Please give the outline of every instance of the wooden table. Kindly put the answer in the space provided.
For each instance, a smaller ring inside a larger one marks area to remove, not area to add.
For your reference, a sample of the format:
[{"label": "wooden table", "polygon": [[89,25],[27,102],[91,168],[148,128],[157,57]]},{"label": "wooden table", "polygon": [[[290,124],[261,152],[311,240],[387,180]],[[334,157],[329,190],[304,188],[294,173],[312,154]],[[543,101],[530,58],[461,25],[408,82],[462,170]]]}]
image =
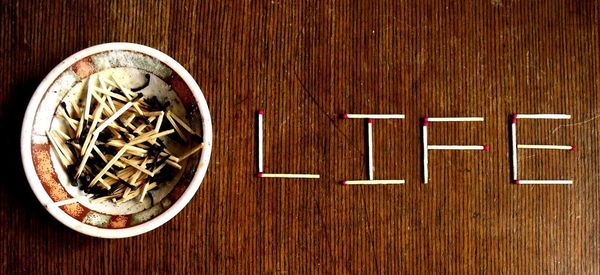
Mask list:
[{"label": "wooden table", "polygon": [[[600,273],[600,195],[598,157],[600,42],[600,7],[596,1],[297,1],[271,1],[200,2],[168,1],[157,5],[140,1],[82,1],[75,3],[42,1],[3,1],[0,10],[0,131],[4,148],[0,192],[0,230],[2,253],[0,273],[48,273],[149,271],[168,274],[174,271],[212,273],[397,273],[401,271],[475,273]],[[44,76],[64,58],[88,46],[110,41],[128,41],[148,45],[169,54],[191,72],[203,90],[212,111],[215,139],[208,175],[190,204],[170,222],[142,236],[116,240],[95,239],[72,231],[51,217],[36,200],[23,174],[19,150],[21,120],[29,98]],[[519,151],[521,175],[531,178],[574,178],[573,186],[517,186],[511,183],[508,116],[512,113],[568,113],[574,117],[569,121],[527,122],[519,123],[519,140],[531,143],[578,144],[577,152]],[[430,152],[430,183],[423,185],[420,118],[427,116],[484,116],[485,122],[433,125],[428,136],[431,143],[490,144],[490,152]],[[340,186],[340,180],[367,178],[365,121],[337,119],[341,113],[405,113],[406,120],[379,120],[374,123],[375,177],[381,179],[406,179],[406,186]],[[321,180],[256,179],[255,111],[265,108],[265,170],[275,172],[308,172],[321,174]]]}]

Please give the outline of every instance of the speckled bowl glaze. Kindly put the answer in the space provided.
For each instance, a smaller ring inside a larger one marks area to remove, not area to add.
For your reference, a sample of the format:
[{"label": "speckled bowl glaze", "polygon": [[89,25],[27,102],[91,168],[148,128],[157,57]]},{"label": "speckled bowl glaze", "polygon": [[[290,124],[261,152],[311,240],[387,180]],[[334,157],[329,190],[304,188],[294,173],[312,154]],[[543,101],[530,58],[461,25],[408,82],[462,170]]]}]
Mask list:
[{"label": "speckled bowl glaze", "polygon": [[[85,49],[67,58],[52,70],[40,84],[32,97],[25,114],[21,136],[21,152],[25,173],[32,189],[39,201],[54,217],[67,226],[79,232],[92,236],[106,238],[122,238],[138,235],[154,229],[165,223],[176,215],[190,201],[202,182],[208,167],[212,145],[212,129],[211,118],[206,101],[200,88],[187,70],[169,56],[157,50],[146,46],[130,43],[107,43]],[[92,204],[85,200],[62,206],[54,206],[55,202],[83,195],[82,191],[68,184],[68,178],[64,169],[56,157],[45,134],[48,130],[60,127],[60,122],[55,117],[55,113],[60,103],[65,97],[72,96],[84,79],[97,72],[105,72],[109,70],[119,70],[131,73],[135,79],[136,72],[150,73],[159,85],[163,85],[168,90],[160,89],[165,97],[170,97],[175,106],[186,118],[194,130],[202,134],[205,145],[201,152],[187,160],[179,174],[157,191],[154,202],[131,202],[117,206],[109,202],[98,204]]]}]

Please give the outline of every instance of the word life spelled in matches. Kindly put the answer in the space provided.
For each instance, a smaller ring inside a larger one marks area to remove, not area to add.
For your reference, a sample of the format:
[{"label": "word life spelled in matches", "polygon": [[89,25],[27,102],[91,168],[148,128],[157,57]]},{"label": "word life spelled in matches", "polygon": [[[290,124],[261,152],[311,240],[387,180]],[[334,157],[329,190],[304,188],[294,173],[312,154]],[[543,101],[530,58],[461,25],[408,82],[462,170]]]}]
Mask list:
[{"label": "word life spelled in matches", "polygon": [[531,185],[540,184],[572,184],[574,180],[522,180],[518,178],[518,149],[530,149],[553,150],[559,150],[574,151],[577,147],[574,145],[556,145],[534,144],[517,144],[517,130],[516,125],[518,119],[551,119],[566,120],[571,118],[571,115],[561,114],[519,114],[515,113],[512,118],[511,131],[511,149],[513,179],[515,184],[527,184]]},{"label": "word life spelled in matches", "polygon": [[[522,149],[558,150],[573,151],[577,148],[575,145],[528,144],[517,144],[517,131],[516,124],[518,119],[556,119],[563,120],[570,119],[571,115],[561,114],[517,114],[515,113],[512,118],[511,129],[511,147],[512,179],[515,184],[530,185],[550,184],[554,185],[573,184],[573,180],[569,179],[548,180],[542,179],[519,179],[518,174],[518,154],[517,150]],[[429,180],[429,151],[434,150],[489,151],[489,145],[459,145],[453,144],[433,145],[428,143],[428,128],[430,123],[461,122],[484,122],[484,117],[424,117],[422,127],[423,171],[423,180],[426,185]],[[367,135],[368,179],[350,180],[343,180],[342,185],[367,185],[390,184],[405,184],[405,180],[401,179],[394,180],[394,179],[381,180],[375,179],[374,173],[373,126],[375,120],[382,119],[405,119],[405,115],[401,114],[344,114],[340,116],[344,119],[366,119]],[[260,178],[305,178],[318,179],[321,175],[315,174],[265,173],[263,161],[264,154],[263,149],[264,138],[263,133],[264,112],[261,108],[258,112],[257,134],[258,162],[258,171],[257,176]]]},{"label": "word life spelled in matches", "polygon": [[258,159],[258,170],[257,177],[262,178],[289,178],[302,179],[300,178],[307,179],[316,179],[320,178],[320,174],[301,174],[279,173],[264,173],[264,169],[263,158],[264,157],[263,148],[264,139],[263,132],[264,112],[261,108],[258,112],[257,131],[258,139],[257,137]]},{"label": "word life spelled in matches", "polygon": [[423,171],[424,183],[427,184],[429,176],[428,168],[429,156],[429,150],[470,150],[485,151],[489,151],[489,146],[485,145],[428,145],[428,128],[430,122],[483,122],[485,118],[481,117],[425,117],[423,120],[422,132],[423,150]]},{"label": "word life spelled in matches", "polygon": [[368,180],[345,180],[341,183],[344,185],[363,185],[386,184],[404,184],[406,180],[375,180],[374,177],[373,147],[373,131],[372,127],[375,119],[403,119],[406,117],[402,114],[343,114],[341,118],[348,119],[367,119],[367,143],[368,165]]}]

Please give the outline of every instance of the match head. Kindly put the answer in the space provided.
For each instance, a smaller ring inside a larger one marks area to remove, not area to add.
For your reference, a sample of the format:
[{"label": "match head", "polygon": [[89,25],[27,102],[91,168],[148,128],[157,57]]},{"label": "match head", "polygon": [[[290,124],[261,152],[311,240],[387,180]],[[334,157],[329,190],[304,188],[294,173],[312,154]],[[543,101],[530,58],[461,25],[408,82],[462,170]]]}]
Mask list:
[{"label": "match head", "polygon": [[423,119],[423,126],[428,126],[429,120],[428,121],[428,116],[425,116]]},{"label": "match head", "polygon": [[258,110],[258,114],[261,115],[265,114],[264,113],[264,111],[262,108]]},{"label": "match head", "polygon": [[374,119],[370,118],[369,117],[368,122],[369,124],[373,124],[374,123]]},{"label": "match head", "polygon": [[344,179],[341,183],[342,186],[346,186],[347,185],[347,181],[345,180]]},{"label": "match head", "polygon": [[513,113],[512,119],[512,123],[515,124],[517,121],[518,114],[517,113]]},{"label": "match head", "polygon": [[489,145],[483,145],[483,151],[488,152],[489,150]]},{"label": "match head", "polygon": [[258,177],[256,178],[262,178],[263,176],[263,172],[258,172],[256,176]]},{"label": "match head", "polygon": [[573,144],[571,147],[571,150],[569,151],[576,151],[577,149],[577,145]]},{"label": "match head", "polygon": [[345,114],[341,114],[340,117],[340,118],[344,119],[348,119],[349,117],[347,113],[343,113]]},{"label": "match head", "polygon": [[517,179],[518,180],[514,180],[514,184],[519,185],[520,183],[521,182]]}]

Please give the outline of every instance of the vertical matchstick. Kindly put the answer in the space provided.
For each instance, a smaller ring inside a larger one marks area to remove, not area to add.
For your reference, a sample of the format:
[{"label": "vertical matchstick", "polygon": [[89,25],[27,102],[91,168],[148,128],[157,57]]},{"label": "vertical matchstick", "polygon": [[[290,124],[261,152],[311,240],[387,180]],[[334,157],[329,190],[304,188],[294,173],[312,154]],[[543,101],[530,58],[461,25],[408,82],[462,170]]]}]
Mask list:
[{"label": "vertical matchstick", "polygon": [[428,122],[428,117],[424,117],[423,122],[423,132],[422,136],[423,142],[423,169],[424,183],[427,184],[428,182],[428,144],[427,129],[429,121]]},{"label": "vertical matchstick", "polygon": [[258,172],[261,173],[263,172],[263,119],[264,111],[261,109],[259,109],[258,114],[258,142]]},{"label": "vertical matchstick", "polygon": [[518,172],[517,174],[518,169],[517,164],[518,166],[517,155],[517,142],[516,131],[517,113],[515,113],[512,118],[511,129],[511,139],[512,145],[511,143],[512,152],[513,180],[517,181],[518,177]]},{"label": "vertical matchstick", "polygon": [[369,178],[370,180],[374,180],[373,156],[373,144],[372,129],[373,119],[369,118],[368,121],[367,125],[368,145],[368,160]]}]

